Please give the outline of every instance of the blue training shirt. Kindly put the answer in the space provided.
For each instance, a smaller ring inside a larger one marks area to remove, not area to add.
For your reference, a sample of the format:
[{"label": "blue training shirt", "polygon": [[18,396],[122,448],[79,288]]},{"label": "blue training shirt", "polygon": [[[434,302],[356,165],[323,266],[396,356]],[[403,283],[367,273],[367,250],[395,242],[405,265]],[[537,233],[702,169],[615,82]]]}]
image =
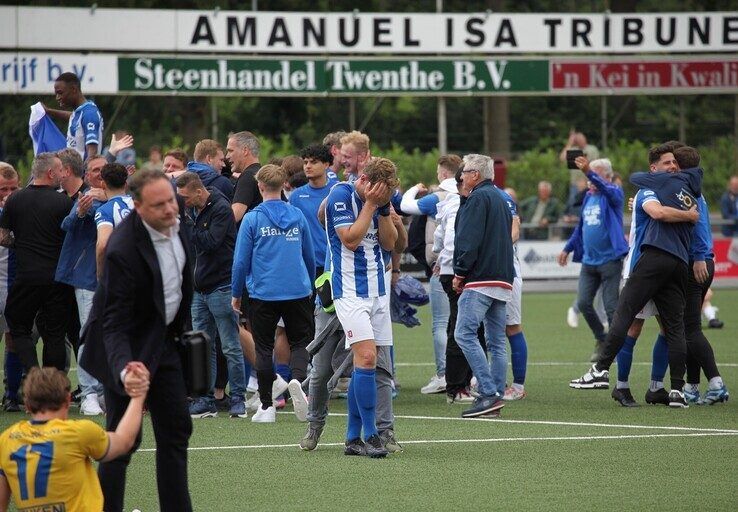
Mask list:
[{"label": "blue training shirt", "polygon": [[315,188],[309,183],[295,189],[289,199],[289,203],[302,211],[307,221],[308,226],[313,243],[316,265],[324,265],[327,249],[325,229],[318,218],[318,211],[323,200],[327,197],[331,189],[337,182],[335,179],[329,178],[326,185],[320,188]]},{"label": "blue training shirt", "polygon": [[[640,188],[648,188],[654,193],[662,205],[682,210],[688,210],[697,205],[697,199],[701,194],[702,170],[697,168],[684,170],[677,173],[658,172],[648,173],[641,172],[631,175],[630,181]],[[694,226],[691,222],[668,223],[654,220],[649,216],[645,224],[645,230],[643,244],[657,248],[669,253],[688,263],[689,257],[688,251],[691,244]]]},{"label": "blue training shirt", "polygon": [[583,254],[582,263],[594,266],[598,266],[617,259],[621,256],[616,253],[611,241],[609,232],[605,225],[604,213],[601,206],[601,193],[586,193],[582,209],[582,220]]},{"label": "blue training shirt", "polygon": [[334,299],[349,297],[373,298],[385,295],[384,260],[378,238],[379,214],[375,210],[369,229],[355,251],[348,249],[341,241],[336,229],[349,227],[356,221],[364,203],[359,197],[353,185],[348,183],[337,183],[329,193],[326,208],[326,223],[332,271],[331,284]]},{"label": "blue training shirt", "polygon": [[70,117],[67,134],[67,147],[75,149],[79,153],[84,161],[87,157],[86,145],[90,144],[97,144],[100,149],[102,144],[103,120],[98,108],[94,102],[88,100],[77,108]]}]

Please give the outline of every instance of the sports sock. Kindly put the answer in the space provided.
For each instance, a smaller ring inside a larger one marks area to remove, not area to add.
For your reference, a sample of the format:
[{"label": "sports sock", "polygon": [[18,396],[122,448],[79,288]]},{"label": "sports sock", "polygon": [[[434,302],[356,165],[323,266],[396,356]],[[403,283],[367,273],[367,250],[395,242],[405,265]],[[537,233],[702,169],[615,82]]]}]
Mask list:
[{"label": "sports sock", "polygon": [[516,384],[523,385],[525,381],[527,362],[527,344],[523,331],[520,332],[508,337],[511,349],[511,358],[513,377],[513,382]]},{"label": "sports sock", "polygon": [[705,317],[708,321],[712,320],[716,318],[717,308],[715,308],[715,307],[711,305],[706,307],[702,311]]},{"label": "sports sock", "polygon": [[649,389],[651,392],[655,392],[659,390],[664,388],[663,381],[660,381],[652,380],[649,385]]},{"label": "sports sock", "polygon": [[354,379],[351,379],[347,393],[347,405],[348,411],[347,432],[346,437],[347,441],[350,441],[360,437],[361,433],[362,421],[355,395],[355,388]]},{"label": "sports sock", "polygon": [[[291,379],[291,370],[289,364],[275,364],[275,372],[283,378],[288,383]],[[274,397],[275,400],[280,397]]]},{"label": "sports sock", "polygon": [[722,378],[719,376],[718,376],[711,378],[709,381],[708,388],[714,390],[719,389],[723,387],[724,385]]},{"label": "sports sock", "polygon": [[512,386],[512,388],[518,390],[518,391],[522,391],[524,390],[524,386],[523,384],[513,383]]},{"label": "sports sock", "polygon": [[683,390],[689,392],[695,393],[698,392],[698,385],[696,384],[690,384],[688,383],[684,386]]},{"label": "sports sock", "polygon": [[23,366],[19,357],[16,353],[7,351],[5,353],[5,360],[4,369],[7,381],[7,394],[12,398],[17,399],[23,372]]},{"label": "sports sock", "polygon": [[653,346],[651,379],[652,381],[663,382],[668,365],[668,347],[665,336],[663,334],[659,334]]},{"label": "sports sock", "polygon": [[[617,355],[617,363],[618,367],[617,371],[618,379],[618,389],[622,389],[624,387],[628,387],[627,384],[632,364],[634,347],[638,339],[626,335],[623,345]],[[619,383],[624,382],[626,386],[621,387]]]},{"label": "sports sock", "polygon": [[355,386],[355,396],[360,415],[365,440],[377,433],[375,414],[376,412],[376,369],[355,368],[353,373],[351,386]]},{"label": "sports sock", "polygon": [[618,380],[616,386],[617,389],[629,389],[629,382],[627,381],[622,381]]}]

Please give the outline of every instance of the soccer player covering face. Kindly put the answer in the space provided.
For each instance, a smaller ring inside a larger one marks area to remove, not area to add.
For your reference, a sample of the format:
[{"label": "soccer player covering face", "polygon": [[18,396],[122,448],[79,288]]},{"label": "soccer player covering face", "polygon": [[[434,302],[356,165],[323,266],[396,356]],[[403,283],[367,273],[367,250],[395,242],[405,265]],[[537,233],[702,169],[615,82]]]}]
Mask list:
[{"label": "soccer player covering face", "polygon": [[382,250],[392,251],[399,234],[390,217],[390,197],[398,184],[396,167],[390,160],[378,158],[369,163],[353,184],[341,183],[334,186],[328,197],[326,211],[326,225],[328,234],[332,273],[331,285],[336,312],[345,333],[347,346],[352,350],[354,369],[348,393],[348,420],[345,451],[346,455],[367,455],[374,458],[387,456],[387,452],[379,437],[376,425],[376,380],[377,346],[387,346],[392,344],[391,322],[388,301],[381,299],[390,291],[386,285]]},{"label": "soccer player covering face", "polygon": [[144,402],[149,384],[149,371],[140,363],[130,363],[128,370],[141,379],[141,384],[135,391],[131,389],[131,399],[124,415],[114,432],[106,432],[97,424],[88,420],[69,420],[68,415],[71,399],[69,380],[64,373],[54,368],[34,368],[29,371],[24,384],[25,404],[32,420],[23,420],[9,427],[0,437],[0,510],[6,511],[11,495],[19,510],[33,510],[102,511],[103,497],[99,481],[91,460],[109,461],[130,450],[140,429]]}]

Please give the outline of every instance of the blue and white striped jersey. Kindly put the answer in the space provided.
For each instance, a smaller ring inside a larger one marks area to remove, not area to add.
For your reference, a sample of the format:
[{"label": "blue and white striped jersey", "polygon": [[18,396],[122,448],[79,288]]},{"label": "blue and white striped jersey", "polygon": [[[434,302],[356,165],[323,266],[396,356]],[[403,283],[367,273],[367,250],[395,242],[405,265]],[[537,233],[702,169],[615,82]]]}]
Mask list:
[{"label": "blue and white striped jersey", "polygon": [[[517,205],[511,196],[506,192],[495,185],[495,189],[498,191],[505,201],[506,204],[513,217],[518,217]],[[513,243],[513,257],[514,255],[513,263],[516,277],[522,278],[520,261],[519,261],[517,241]]]},{"label": "blue and white striped jersey", "polygon": [[97,107],[93,102],[88,100],[77,108],[70,117],[67,135],[67,147],[75,149],[84,160],[87,156],[85,147],[89,144],[98,144],[98,153],[101,153],[102,143],[103,123],[103,119]]},{"label": "blue and white striped jersey", "polygon": [[133,201],[130,195],[116,196],[110,199],[99,207],[96,212],[94,219],[98,228],[102,225],[108,225],[115,228],[134,208]]},{"label": "blue and white striped jersey", "polygon": [[386,292],[384,273],[385,264],[378,238],[379,214],[375,212],[370,227],[357,249],[353,252],[343,245],[337,233],[337,229],[349,227],[357,220],[363,204],[353,185],[348,183],[339,183],[334,186],[327,199],[326,210],[326,226],[332,272],[331,285],[334,299],[349,297],[371,298],[384,296]]},{"label": "blue and white striped jersey", "polygon": [[641,254],[641,247],[644,239],[647,223],[651,220],[649,215],[644,211],[643,206],[648,201],[659,201],[654,191],[647,189],[641,189],[637,193],[634,199],[630,233],[629,238],[629,252],[625,259],[623,267],[623,278],[627,279],[635,266]]}]

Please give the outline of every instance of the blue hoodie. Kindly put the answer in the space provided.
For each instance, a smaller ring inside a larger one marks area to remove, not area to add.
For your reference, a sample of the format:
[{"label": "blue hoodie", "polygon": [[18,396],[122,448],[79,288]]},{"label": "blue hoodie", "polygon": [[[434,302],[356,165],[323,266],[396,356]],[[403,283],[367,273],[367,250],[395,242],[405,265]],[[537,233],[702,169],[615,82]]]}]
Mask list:
[{"label": "blue hoodie", "polygon": [[69,214],[62,222],[61,227],[66,233],[56,270],[55,281],[93,292],[97,288],[96,263],[96,253],[97,229],[94,217],[98,207],[105,203],[94,200],[92,206],[83,218],[79,218],[77,214],[78,203],[76,200]]},{"label": "blue hoodie", "polygon": [[280,200],[269,200],[260,204],[246,214],[238,232],[234,256],[232,274],[232,297],[241,298],[245,285],[251,298],[268,301],[292,300],[310,296],[312,292],[312,284],[315,278],[315,261],[313,245],[307,221],[303,213],[295,207]]},{"label": "blue hoodie", "polygon": [[203,163],[192,161],[187,164],[187,171],[197,173],[205,187],[213,187],[218,189],[229,201],[233,201],[234,191],[234,187],[230,180],[226,177],[219,174],[213,170],[213,168]]}]

